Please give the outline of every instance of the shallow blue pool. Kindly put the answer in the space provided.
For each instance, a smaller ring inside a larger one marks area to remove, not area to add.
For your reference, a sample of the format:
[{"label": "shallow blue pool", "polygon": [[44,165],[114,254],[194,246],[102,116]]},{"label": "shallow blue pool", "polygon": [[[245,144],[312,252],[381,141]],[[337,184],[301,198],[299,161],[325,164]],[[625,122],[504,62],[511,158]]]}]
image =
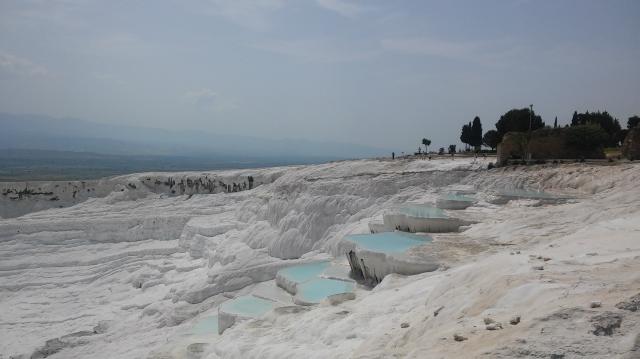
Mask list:
[{"label": "shallow blue pool", "polygon": [[298,286],[298,296],[303,300],[310,303],[318,303],[320,302],[329,296],[337,294],[353,292],[354,288],[354,284],[350,282],[338,280],[321,278],[317,278],[308,281]]},{"label": "shallow blue pool", "polygon": [[426,205],[408,205],[400,208],[399,210],[400,212],[409,216],[421,218],[448,218],[446,214],[441,209]]},{"label": "shallow blue pool", "polygon": [[274,302],[249,295],[245,296],[242,296],[225,302],[220,305],[220,309],[227,313],[237,314],[246,317],[258,317],[266,313],[274,307]]},{"label": "shallow blue pool", "polygon": [[417,235],[401,232],[381,232],[383,233],[351,235],[346,236],[345,239],[355,243],[361,248],[377,252],[389,253],[398,252],[403,252],[413,247],[419,246],[433,241],[431,237],[424,235]]},{"label": "shallow blue pool", "polygon": [[197,322],[191,329],[192,334],[199,335],[208,335],[212,334],[217,335],[218,333],[218,319],[217,315],[205,317]]},{"label": "shallow blue pool", "polygon": [[473,198],[465,195],[462,195],[454,193],[450,193],[443,197],[443,199],[447,200],[456,201],[473,202],[474,200]]},{"label": "shallow blue pool", "polygon": [[278,274],[294,282],[299,283],[303,282],[316,277],[323,273],[331,264],[328,262],[318,262],[314,263],[304,264],[290,267],[279,270]]},{"label": "shallow blue pool", "polygon": [[525,198],[538,199],[558,199],[562,197],[556,195],[540,191],[536,191],[520,189],[515,189],[511,190],[500,191],[500,194],[504,196],[515,197]]}]

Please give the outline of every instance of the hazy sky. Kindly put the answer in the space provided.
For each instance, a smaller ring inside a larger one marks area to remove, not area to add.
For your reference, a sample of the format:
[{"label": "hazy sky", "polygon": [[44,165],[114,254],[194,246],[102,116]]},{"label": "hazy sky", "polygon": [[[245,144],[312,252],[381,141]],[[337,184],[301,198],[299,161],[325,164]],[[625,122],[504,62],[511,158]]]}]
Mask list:
[{"label": "hazy sky", "polygon": [[81,118],[99,122],[122,123],[163,128],[191,128],[272,138],[297,138],[361,143],[400,150],[414,149],[422,137],[430,137],[436,146],[457,142],[461,125],[479,115],[487,131],[507,109],[534,104],[534,109],[550,124],[557,115],[560,123],[568,122],[573,110],[607,110],[626,124],[626,117],[640,112],[640,0],[449,1],[245,0],[156,1],[28,0],[0,0],[0,111]]}]

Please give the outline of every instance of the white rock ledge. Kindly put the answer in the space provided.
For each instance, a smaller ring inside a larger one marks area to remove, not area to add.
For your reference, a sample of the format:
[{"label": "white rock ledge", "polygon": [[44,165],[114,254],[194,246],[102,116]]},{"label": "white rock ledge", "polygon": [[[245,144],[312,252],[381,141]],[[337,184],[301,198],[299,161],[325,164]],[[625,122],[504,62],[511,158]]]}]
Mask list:
[{"label": "white rock ledge", "polygon": [[396,212],[383,215],[384,226],[388,230],[400,230],[412,233],[422,232],[429,233],[454,232],[458,231],[460,226],[467,224],[460,219],[448,217],[444,218],[426,218],[413,216],[403,213]]},{"label": "white rock ledge", "polygon": [[451,199],[445,198],[441,198],[436,201],[437,207],[441,209],[452,210],[462,210],[467,208],[474,204],[474,201],[464,200]]},{"label": "white rock ledge", "polygon": [[[429,255],[420,255],[411,254],[410,248],[403,251],[381,251],[365,248],[350,240],[348,235],[341,243],[341,249],[345,254],[350,264],[352,277],[369,285],[374,286],[381,282],[385,276],[394,273],[404,275],[413,275],[421,273],[433,271],[439,268],[439,263],[435,258]],[[429,241],[425,241],[424,245],[429,245]]]}]

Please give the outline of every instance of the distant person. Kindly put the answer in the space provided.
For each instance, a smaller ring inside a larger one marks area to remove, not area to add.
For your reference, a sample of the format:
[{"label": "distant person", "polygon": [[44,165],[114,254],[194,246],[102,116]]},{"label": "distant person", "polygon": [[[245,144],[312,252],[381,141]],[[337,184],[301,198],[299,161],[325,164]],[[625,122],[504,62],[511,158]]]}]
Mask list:
[{"label": "distant person", "polygon": [[392,160],[395,159],[395,152],[392,152]]}]

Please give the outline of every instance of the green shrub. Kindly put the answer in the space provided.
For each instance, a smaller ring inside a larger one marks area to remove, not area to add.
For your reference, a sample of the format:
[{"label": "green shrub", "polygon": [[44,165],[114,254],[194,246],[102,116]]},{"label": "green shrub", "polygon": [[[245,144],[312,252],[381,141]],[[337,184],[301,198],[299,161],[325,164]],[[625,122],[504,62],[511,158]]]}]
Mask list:
[{"label": "green shrub", "polygon": [[564,129],[566,136],[566,140],[568,145],[581,150],[593,150],[604,146],[609,138],[607,134],[600,126],[589,124],[585,125],[573,126]]}]

